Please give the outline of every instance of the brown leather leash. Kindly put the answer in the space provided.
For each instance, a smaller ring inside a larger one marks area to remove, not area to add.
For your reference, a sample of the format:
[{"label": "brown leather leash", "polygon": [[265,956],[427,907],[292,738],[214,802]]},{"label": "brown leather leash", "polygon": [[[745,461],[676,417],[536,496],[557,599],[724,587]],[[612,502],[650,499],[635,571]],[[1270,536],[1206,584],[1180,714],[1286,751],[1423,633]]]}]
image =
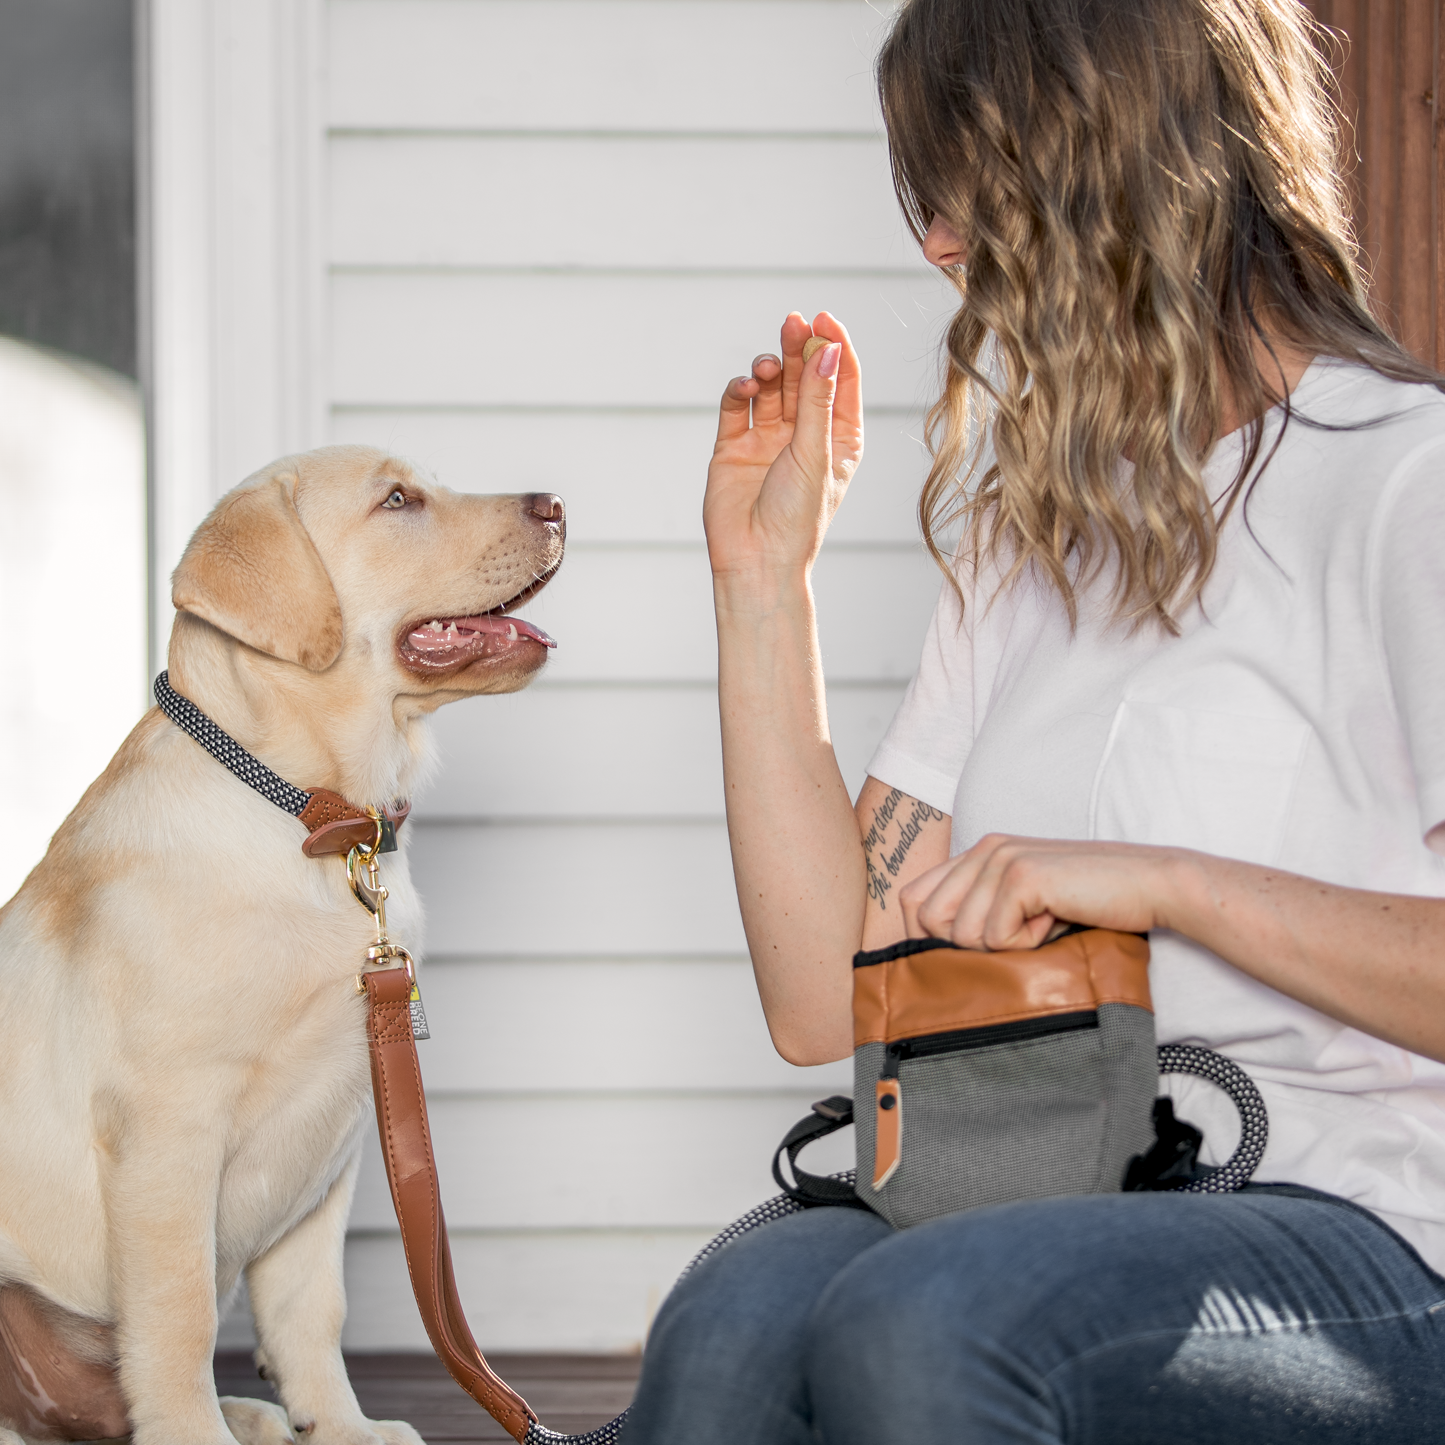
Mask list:
[{"label": "brown leather leash", "polygon": [[360,977],[368,999],[368,1038],[378,1126],[391,1196],[402,1234],[406,1260],[417,1304],[431,1344],[453,1379],[519,1442],[525,1440],[538,1418],[523,1399],[492,1371],[469,1330],[456,1288],[413,1029],[411,1006],[413,975],[408,967],[366,972]]},{"label": "brown leather leash", "polygon": [[432,1347],[454,1380],[519,1442],[576,1440],[602,1445],[620,1434],[621,1417],[586,1437],[564,1437],[543,1429],[526,1401],[494,1373],[474,1340],[458,1297],[415,1040],[428,1036],[411,954],[387,937],[385,910],[387,890],[380,885],[377,858],[382,850],[384,820],[378,810],[368,810],[373,832],[369,849],[355,843],[347,852],[347,877],[356,896],[374,917],[378,933],[355,984],[368,1000],[367,1032],[377,1123],[388,1182],[401,1233],[413,1292]]}]

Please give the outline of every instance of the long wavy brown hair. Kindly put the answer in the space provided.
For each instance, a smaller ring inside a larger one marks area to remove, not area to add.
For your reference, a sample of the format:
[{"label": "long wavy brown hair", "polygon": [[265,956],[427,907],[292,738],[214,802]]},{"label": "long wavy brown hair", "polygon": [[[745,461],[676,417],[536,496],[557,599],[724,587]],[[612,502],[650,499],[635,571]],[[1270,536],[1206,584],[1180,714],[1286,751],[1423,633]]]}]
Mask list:
[{"label": "long wavy brown hair", "polygon": [[[932,464],[918,507],[927,548],[952,579],[938,536],[957,525],[974,557],[1004,558],[1006,582],[1033,565],[1054,584],[1074,620],[1077,588],[1113,561],[1115,615],[1135,623],[1153,616],[1172,630],[1213,569],[1220,527],[1263,465],[1264,413],[1285,398],[1276,346],[1343,358],[1403,381],[1440,384],[1439,376],[1396,343],[1369,312],[1350,229],[1323,31],[1295,0],[906,0],[881,51],[877,73],[898,199],[918,240],[938,213],[963,239],[967,264],[949,271],[963,301],[946,332],[944,391],[927,418]],[[1226,396],[1246,425],[1241,466],[1223,496],[1209,496],[1200,470],[1219,431]]]}]

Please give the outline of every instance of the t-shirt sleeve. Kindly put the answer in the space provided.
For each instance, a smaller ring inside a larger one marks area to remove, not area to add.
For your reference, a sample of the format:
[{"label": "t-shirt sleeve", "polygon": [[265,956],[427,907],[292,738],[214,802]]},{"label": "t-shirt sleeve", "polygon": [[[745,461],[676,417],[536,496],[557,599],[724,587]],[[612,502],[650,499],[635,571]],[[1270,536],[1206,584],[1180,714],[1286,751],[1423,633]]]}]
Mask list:
[{"label": "t-shirt sleeve", "polygon": [[1380,526],[1374,562],[1381,634],[1392,689],[1399,710],[1416,779],[1422,835],[1435,852],[1445,854],[1445,444],[1445,440],[1416,459],[1395,490]]},{"label": "t-shirt sleeve", "polygon": [[867,769],[870,776],[952,816],[958,783],[973,737],[972,607],[965,616],[953,587],[944,581],[925,639],[919,668]]}]

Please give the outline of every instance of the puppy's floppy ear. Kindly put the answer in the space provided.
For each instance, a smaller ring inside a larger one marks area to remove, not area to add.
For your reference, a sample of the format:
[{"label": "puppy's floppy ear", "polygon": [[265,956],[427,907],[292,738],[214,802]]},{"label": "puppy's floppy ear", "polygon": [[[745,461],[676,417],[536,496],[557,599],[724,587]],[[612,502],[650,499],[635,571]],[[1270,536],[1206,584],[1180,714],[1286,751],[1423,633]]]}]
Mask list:
[{"label": "puppy's floppy ear", "polygon": [[315,671],[326,670],[340,653],[343,636],[339,599],[319,555],[298,514],[294,501],[295,476],[286,472],[223,498],[191,539],[173,577],[172,599],[176,608],[198,616],[248,646]]}]

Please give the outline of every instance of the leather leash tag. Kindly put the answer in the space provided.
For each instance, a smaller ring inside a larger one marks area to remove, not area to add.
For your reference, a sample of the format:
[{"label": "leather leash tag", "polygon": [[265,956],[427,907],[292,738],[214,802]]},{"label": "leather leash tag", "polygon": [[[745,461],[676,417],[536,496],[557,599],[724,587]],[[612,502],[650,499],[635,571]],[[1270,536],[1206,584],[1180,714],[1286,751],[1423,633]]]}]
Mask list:
[{"label": "leather leash tag", "polygon": [[429,1040],[430,1036],[429,1029],[419,989],[418,983],[413,979],[408,1001],[413,1040]]}]

